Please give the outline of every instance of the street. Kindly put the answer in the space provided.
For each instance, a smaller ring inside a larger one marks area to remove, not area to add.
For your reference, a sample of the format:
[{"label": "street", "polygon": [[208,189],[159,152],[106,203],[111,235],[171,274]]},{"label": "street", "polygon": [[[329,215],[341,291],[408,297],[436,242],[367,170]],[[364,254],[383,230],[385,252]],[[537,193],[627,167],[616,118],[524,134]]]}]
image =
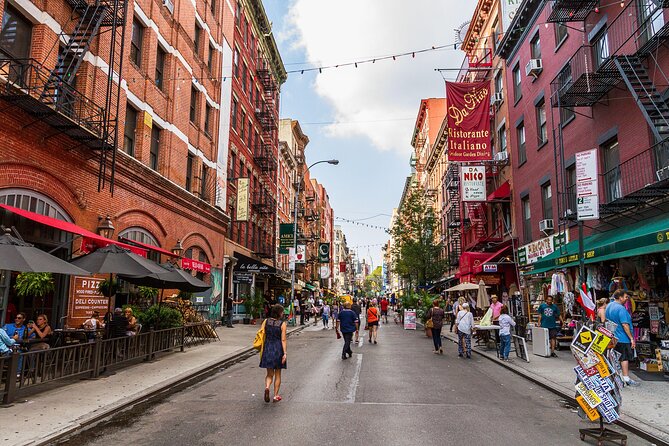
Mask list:
[{"label": "street", "polygon": [[[68,445],[106,445],[123,439],[125,444],[159,445],[288,444],[338,444],[362,441],[369,445],[421,443],[426,445],[461,444],[536,445],[538,440],[547,445],[579,445],[578,428],[586,426],[570,407],[553,394],[477,355],[472,360],[458,359],[456,346],[446,340],[444,356],[433,355],[430,342],[420,331],[405,331],[391,321],[380,328],[378,345],[369,344],[365,335],[354,349],[354,357],[345,361],[341,360],[342,340],[336,341],[334,331],[311,325],[288,341],[288,369],[284,373],[281,391],[284,400],[279,403],[264,403],[262,394],[264,370],[259,369],[256,355],[152,407],[139,409],[90,432],[64,443]],[[628,433],[630,445],[651,444]]]}]

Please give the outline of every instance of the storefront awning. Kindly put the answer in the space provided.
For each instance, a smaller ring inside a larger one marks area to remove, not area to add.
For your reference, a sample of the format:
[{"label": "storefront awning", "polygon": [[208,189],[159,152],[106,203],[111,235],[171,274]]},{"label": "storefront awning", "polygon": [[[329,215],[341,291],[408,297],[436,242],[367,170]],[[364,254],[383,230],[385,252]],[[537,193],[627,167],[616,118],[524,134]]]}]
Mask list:
[{"label": "storefront awning", "polygon": [[504,247],[493,253],[492,253],[480,263],[474,266],[472,272],[476,274],[483,272],[483,265],[492,261],[500,256],[505,252],[511,248],[511,245],[506,245]]},{"label": "storefront awning", "polygon": [[152,251],[158,252],[158,253],[172,257],[180,257],[176,254],[172,253],[172,252],[156,246],[140,242],[122,237],[118,237],[121,241],[130,245],[134,245]]},{"label": "storefront awning", "polygon": [[66,232],[78,235],[82,237],[82,246],[81,251],[87,253],[106,246],[113,244],[120,246],[146,258],[147,249],[108,239],[78,226],[72,223],[46,216],[29,211],[2,204],[0,204],[0,208],[4,209],[22,217],[47,226]]},{"label": "storefront awning", "polygon": [[251,258],[240,253],[235,251],[234,253],[234,257],[237,258],[237,262],[234,267],[234,271],[243,272],[253,273],[258,274],[258,273],[269,274],[277,274],[277,270],[273,267],[265,264],[257,260]]},{"label": "storefront awning", "polygon": [[510,184],[508,180],[507,180],[498,188],[494,191],[487,197],[487,201],[492,201],[509,200],[511,192],[510,189]]},{"label": "storefront awning", "polygon": [[[584,239],[584,263],[588,264],[615,259],[655,253],[669,250],[669,216],[661,215],[644,221],[611,230],[594,234]],[[578,249],[578,240],[575,240],[534,263],[534,270],[530,274],[575,266],[579,264]]]},{"label": "storefront awning", "polygon": [[484,263],[486,259],[490,256],[490,253],[484,252],[478,252],[466,251],[461,254],[459,263],[460,267],[458,274],[460,278],[468,274],[473,274],[474,268]]},{"label": "storefront awning", "polygon": [[316,291],[316,287],[308,283],[306,283],[304,287],[310,291]]}]

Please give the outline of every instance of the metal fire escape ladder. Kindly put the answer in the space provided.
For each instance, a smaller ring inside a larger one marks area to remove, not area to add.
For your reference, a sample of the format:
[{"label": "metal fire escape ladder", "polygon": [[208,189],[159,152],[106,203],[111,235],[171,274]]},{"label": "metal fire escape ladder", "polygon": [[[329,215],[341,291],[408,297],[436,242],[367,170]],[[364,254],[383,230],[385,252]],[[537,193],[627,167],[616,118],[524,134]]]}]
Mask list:
[{"label": "metal fire escape ladder", "polygon": [[108,14],[109,6],[106,2],[98,1],[92,4],[81,1],[72,1],[73,13],[79,13],[79,19],[71,36],[67,35],[65,31],[61,31],[60,39],[67,40],[66,45],[59,54],[57,63],[44,86],[41,96],[42,100],[53,103],[58,108],[67,108],[72,106],[72,98],[67,88],[63,88],[63,84],[74,86],[76,74],[94,38],[98,35],[101,24]]},{"label": "metal fire escape ladder", "polygon": [[631,93],[635,101],[649,125],[658,143],[669,137],[669,106],[661,96],[650,78],[639,57],[627,55],[615,57],[615,63],[621,76]]}]

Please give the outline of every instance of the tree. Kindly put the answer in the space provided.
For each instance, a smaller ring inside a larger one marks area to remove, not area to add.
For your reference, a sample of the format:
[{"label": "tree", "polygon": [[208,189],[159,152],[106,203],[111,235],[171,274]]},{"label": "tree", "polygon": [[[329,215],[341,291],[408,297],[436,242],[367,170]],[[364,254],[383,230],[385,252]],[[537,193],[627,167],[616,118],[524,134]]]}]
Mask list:
[{"label": "tree", "polygon": [[421,188],[413,187],[409,192],[399,211],[398,216],[391,230],[394,242],[391,254],[393,267],[398,275],[409,282],[410,286],[414,284],[423,287],[440,277],[448,263],[440,256],[443,246],[437,239],[438,235],[437,225],[438,221],[425,193]]},{"label": "tree", "polygon": [[381,291],[383,283],[382,274],[382,267],[378,266],[373,272],[366,277],[363,284],[363,288],[366,296],[371,297],[376,296],[377,293]]}]

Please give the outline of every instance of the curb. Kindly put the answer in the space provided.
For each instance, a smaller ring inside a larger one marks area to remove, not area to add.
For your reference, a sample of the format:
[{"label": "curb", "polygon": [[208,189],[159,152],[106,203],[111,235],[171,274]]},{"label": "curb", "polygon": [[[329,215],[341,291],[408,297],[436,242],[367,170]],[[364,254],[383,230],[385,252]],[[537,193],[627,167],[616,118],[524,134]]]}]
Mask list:
[{"label": "curb", "polygon": [[[194,385],[201,381],[201,379],[211,376],[217,373],[221,367],[229,367],[256,354],[252,347],[237,350],[221,360],[190,371],[172,380],[157,384],[147,393],[138,395],[119,406],[110,406],[90,417],[77,422],[73,422],[64,428],[38,440],[25,443],[25,445],[43,446],[52,445],[69,437],[80,435],[104,421],[112,419],[140,405],[154,403]],[[287,336],[301,332],[307,325],[296,327],[287,333]]]},{"label": "curb", "polygon": [[[472,349],[473,352],[510,371],[530,381],[572,403],[577,405],[574,395],[566,392],[563,387],[554,385],[546,380],[520,368],[509,365],[498,360],[493,356],[478,350]],[[669,446],[669,441],[663,439],[626,419],[632,417],[621,415],[621,418],[615,424],[628,431],[640,437],[653,443],[657,446]],[[447,336],[442,335],[442,337],[452,342],[457,344],[457,341]]]}]

